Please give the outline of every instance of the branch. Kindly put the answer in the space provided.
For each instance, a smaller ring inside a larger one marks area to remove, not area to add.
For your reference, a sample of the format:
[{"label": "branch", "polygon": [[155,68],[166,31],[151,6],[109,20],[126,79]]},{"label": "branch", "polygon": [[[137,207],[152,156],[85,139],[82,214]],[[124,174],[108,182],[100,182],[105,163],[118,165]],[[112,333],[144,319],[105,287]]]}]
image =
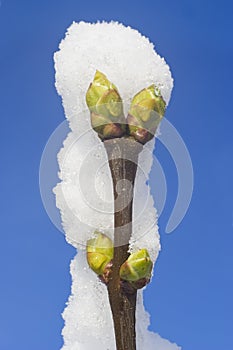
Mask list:
[{"label": "branch", "polygon": [[[124,287],[124,285],[120,280],[119,274],[120,266],[126,261],[129,256],[129,243],[132,232],[132,210],[134,185],[137,169],[138,156],[141,151],[143,146],[132,138],[117,138],[103,141],[108,155],[110,169],[112,175],[114,195],[114,255],[112,263],[112,267],[108,285],[108,292],[113,318],[117,350],[136,350],[135,312],[136,308],[137,290],[133,288],[129,289]],[[123,180],[128,180],[132,187],[127,191],[118,194],[117,187],[117,183]]]}]

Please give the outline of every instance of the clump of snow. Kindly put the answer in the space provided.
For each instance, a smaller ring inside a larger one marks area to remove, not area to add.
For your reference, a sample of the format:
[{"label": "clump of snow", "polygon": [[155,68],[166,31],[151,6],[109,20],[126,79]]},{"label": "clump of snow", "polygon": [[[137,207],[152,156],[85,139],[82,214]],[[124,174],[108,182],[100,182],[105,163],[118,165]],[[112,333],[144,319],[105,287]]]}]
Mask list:
[{"label": "clump of snow", "polygon": [[[65,38],[59,46],[59,51],[55,53],[56,85],[57,91],[61,95],[64,108],[71,130],[58,156],[60,171],[59,176],[61,181],[54,190],[57,205],[60,210],[67,241],[79,249],[78,254],[71,263],[72,285],[72,293],[69,299],[68,305],[63,314],[65,325],[63,331],[64,343],[63,350],[115,350],[112,318],[106,288],[87,265],[84,249],[86,242],[92,235],[95,228],[113,237],[113,227],[114,218],[112,182],[106,153],[103,144],[92,129],[90,123],[90,117],[85,100],[85,95],[97,69],[107,75],[108,79],[116,85],[126,106],[130,100],[137,92],[153,83],[159,86],[163,97],[168,105],[173,84],[171,74],[168,66],[163,59],[155,52],[152,44],[137,31],[116,22],[92,24],[81,22],[72,24],[68,30]],[[160,246],[157,222],[157,215],[147,182],[152,163],[152,155],[154,144],[153,139],[145,146],[139,158],[138,171],[135,184],[133,227],[130,250],[134,251],[141,248],[147,248],[154,262],[157,258]],[[142,292],[139,291],[137,311],[137,334],[138,349],[177,350],[177,346],[148,331],[149,319],[142,302]]]}]

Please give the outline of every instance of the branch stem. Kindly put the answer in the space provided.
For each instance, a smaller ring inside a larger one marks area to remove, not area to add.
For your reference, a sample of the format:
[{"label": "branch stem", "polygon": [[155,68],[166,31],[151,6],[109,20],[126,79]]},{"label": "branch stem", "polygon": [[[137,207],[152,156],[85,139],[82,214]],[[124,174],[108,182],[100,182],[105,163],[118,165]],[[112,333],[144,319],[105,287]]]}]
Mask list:
[{"label": "branch stem", "polygon": [[132,232],[133,196],[134,190],[134,184],[137,170],[138,156],[141,151],[143,146],[132,138],[116,138],[104,141],[104,143],[107,153],[113,182],[114,200],[114,253],[112,269],[108,285],[108,290],[109,298],[113,319],[115,332],[116,346],[117,350],[136,350],[136,341],[135,318],[137,293],[136,289],[132,291],[122,287],[119,275],[120,266],[125,262],[129,256],[129,243]]}]

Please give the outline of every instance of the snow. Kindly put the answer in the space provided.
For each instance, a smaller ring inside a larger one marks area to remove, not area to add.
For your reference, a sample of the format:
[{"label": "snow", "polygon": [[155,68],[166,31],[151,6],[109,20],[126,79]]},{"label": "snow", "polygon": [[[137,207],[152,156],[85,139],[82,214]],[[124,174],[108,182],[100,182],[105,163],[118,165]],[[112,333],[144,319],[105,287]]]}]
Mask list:
[{"label": "snow", "polygon": [[[61,96],[66,116],[69,122],[71,131],[64,142],[64,146],[58,154],[58,159],[60,170],[59,176],[61,181],[54,190],[56,197],[56,203],[61,213],[62,223],[66,236],[67,241],[78,249],[78,254],[71,263],[72,291],[66,308],[63,314],[65,325],[63,330],[64,344],[62,350],[87,350],[92,349],[115,350],[112,318],[106,288],[87,265],[84,248],[87,240],[92,237],[93,232],[97,229],[113,237],[113,203],[112,182],[106,154],[103,144],[92,129],[90,123],[90,115],[85,102],[85,94],[97,68],[107,75],[108,79],[116,85],[124,102],[126,111],[130,100],[137,92],[153,83],[159,86],[163,97],[168,105],[173,84],[169,68],[165,61],[156,53],[152,44],[137,31],[116,22],[92,24],[82,22],[71,25],[54,56],[56,73],[56,89]],[[160,248],[156,209],[147,182],[152,163],[152,154],[155,140],[151,140],[144,148],[140,155],[135,185],[133,228],[130,250],[134,251],[140,248],[147,248],[153,261],[156,261]],[[180,348],[157,335],[147,330],[149,323],[149,317],[144,309],[142,299],[142,290],[138,294],[137,316],[137,334],[138,350],[176,350]]]}]

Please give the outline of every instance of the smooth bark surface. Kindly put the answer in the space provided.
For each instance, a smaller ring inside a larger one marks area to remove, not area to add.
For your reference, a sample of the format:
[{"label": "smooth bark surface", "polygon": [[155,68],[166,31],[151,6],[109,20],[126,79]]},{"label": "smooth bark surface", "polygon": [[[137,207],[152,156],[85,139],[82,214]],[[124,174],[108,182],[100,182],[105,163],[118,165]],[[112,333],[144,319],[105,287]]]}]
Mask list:
[{"label": "smooth bark surface", "polygon": [[132,288],[127,288],[127,284],[120,281],[119,273],[120,267],[128,257],[129,242],[132,232],[132,220],[134,183],[137,170],[138,156],[141,151],[143,146],[131,138],[118,138],[110,140],[103,141],[107,152],[113,181],[114,199],[114,254],[112,270],[108,285],[108,292],[113,318],[117,350],[136,350],[136,341],[135,318],[137,291]]}]

